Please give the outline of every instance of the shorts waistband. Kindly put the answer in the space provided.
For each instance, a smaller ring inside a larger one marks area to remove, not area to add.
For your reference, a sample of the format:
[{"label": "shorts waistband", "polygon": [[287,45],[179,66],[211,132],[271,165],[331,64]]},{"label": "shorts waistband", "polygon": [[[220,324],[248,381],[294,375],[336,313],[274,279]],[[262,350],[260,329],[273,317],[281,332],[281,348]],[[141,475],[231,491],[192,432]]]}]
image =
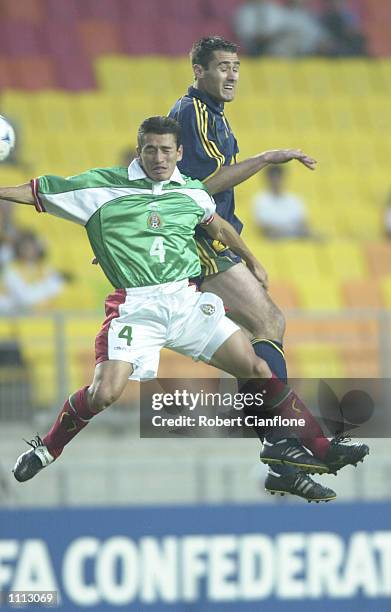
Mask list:
[{"label": "shorts waistband", "polygon": [[188,279],[182,279],[184,280],[159,284],[140,287],[130,288],[125,289],[127,296],[135,296],[157,294],[166,294],[173,293],[181,289],[186,287],[190,284]]}]

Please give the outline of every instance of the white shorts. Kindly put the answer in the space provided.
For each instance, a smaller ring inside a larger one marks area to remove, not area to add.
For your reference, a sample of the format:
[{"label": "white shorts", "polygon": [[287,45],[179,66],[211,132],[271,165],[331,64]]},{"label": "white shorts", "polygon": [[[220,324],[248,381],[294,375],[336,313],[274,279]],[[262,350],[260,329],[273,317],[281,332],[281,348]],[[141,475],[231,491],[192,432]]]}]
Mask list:
[{"label": "white shorts", "polygon": [[156,378],[159,364],[160,350],[165,347],[198,360],[209,361],[216,351],[239,327],[226,317],[222,300],[212,293],[200,293],[186,280],[177,282],[124,290],[118,290],[106,299],[106,311],[107,317],[96,340],[96,363],[106,360],[119,360],[131,363],[134,369],[130,379],[135,380],[147,380]]}]

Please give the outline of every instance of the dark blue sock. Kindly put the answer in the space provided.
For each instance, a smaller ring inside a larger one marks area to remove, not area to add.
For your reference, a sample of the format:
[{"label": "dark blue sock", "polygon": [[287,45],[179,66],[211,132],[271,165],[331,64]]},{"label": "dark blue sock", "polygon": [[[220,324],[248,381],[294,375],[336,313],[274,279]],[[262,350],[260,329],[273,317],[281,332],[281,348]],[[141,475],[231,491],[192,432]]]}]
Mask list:
[{"label": "dark blue sock", "polygon": [[273,340],[256,338],[252,342],[254,351],[258,357],[262,358],[266,362],[273,373],[283,382],[287,383],[287,369],[282,344]]},{"label": "dark blue sock", "polygon": [[[253,349],[257,356],[265,360],[274,374],[281,380],[287,384],[287,369],[282,344],[276,341],[265,339],[256,339],[252,341]],[[273,471],[283,476],[289,475],[293,473],[297,472],[297,468],[291,466],[278,464],[273,466]]]}]

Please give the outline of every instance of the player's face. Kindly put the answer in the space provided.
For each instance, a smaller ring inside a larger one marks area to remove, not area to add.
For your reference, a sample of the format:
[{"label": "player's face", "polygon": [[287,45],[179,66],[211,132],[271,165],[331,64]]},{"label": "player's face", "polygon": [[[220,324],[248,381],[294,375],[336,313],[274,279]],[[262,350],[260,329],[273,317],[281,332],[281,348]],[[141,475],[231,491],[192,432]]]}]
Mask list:
[{"label": "player's face", "polygon": [[221,51],[213,51],[213,58],[209,63],[207,70],[199,65],[194,66],[195,75],[198,88],[210,95],[216,101],[225,103],[233,100],[235,96],[239,75],[240,62],[236,53]]},{"label": "player's face", "polygon": [[182,159],[183,149],[181,145],[178,149],[174,134],[144,134],[142,146],[137,149],[143,168],[148,177],[157,182],[169,180],[175,169],[177,162]]}]

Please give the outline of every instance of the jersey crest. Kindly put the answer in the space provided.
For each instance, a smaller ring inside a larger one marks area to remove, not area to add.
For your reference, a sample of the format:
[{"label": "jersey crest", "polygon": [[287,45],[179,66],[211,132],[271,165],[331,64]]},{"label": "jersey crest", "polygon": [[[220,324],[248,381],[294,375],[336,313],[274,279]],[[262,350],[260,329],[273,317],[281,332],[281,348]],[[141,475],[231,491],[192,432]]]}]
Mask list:
[{"label": "jersey crest", "polygon": [[149,216],[147,221],[148,227],[149,227],[154,230],[158,229],[162,226],[162,222],[160,217],[154,210]]},{"label": "jersey crest", "polygon": [[202,304],[200,307],[200,308],[204,315],[210,316],[214,314],[216,309],[215,310],[215,306],[211,304]]}]

